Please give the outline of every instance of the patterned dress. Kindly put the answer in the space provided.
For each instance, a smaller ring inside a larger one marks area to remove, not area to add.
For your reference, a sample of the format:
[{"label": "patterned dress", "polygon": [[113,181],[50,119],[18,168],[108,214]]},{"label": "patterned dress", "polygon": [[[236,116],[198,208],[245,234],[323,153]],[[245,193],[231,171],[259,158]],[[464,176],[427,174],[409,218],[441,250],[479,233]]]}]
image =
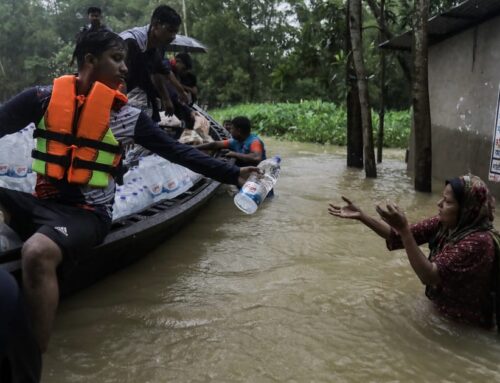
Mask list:
[{"label": "patterned dress", "polygon": [[[433,286],[427,286],[426,294],[435,304],[440,312],[446,316],[459,321],[474,324],[488,328],[492,326],[492,300],[490,295],[495,252],[493,239],[488,231],[476,231],[455,242],[433,244],[440,227],[438,217],[433,217],[411,226],[412,233],[418,245],[429,243],[436,246],[440,249],[430,259],[437,267],[441,281],[439,285]],[[389,250],[401,249],[403,246],[399,235],[393,230],[390,237],[387,241],[387,246]]]}]

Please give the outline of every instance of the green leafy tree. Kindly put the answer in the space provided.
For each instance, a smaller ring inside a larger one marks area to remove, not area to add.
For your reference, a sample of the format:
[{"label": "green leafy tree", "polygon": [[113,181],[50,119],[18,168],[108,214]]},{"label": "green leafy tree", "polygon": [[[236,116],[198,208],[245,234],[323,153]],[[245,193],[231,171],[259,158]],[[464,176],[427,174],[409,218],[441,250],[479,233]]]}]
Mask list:
[{"label": "green leafy tree", "polygon": [[18,91],[32,84],[39,82],[45,82],[51,72],[51,58],[62,44],[51,26],[51,20],[47,11],[40,1],[16,0],[0,1],[0,14],[9,16],[4,18],[0,26],[0,101],[5,100]]}]

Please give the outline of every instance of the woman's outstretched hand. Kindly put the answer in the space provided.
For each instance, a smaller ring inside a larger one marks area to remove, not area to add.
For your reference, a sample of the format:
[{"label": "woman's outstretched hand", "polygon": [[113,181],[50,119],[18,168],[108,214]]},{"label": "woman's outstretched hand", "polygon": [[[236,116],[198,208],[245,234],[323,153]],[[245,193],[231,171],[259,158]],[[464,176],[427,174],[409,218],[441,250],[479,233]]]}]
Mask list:
[{"label": "woman's outstretched hand", "polygon": [[357,206],[352,203],[349,199],[344,196],[340,197],[348,204],[344,206],[333,205],[335,204],[329,204],[328,212],[332,215],[337,217],[351,219],[355,219],[360,220],[362,212]]},{"label": "woman's outstretched hand", "polygon": [[379,205],[376,206],[376,210],[382,219],[384,221],[400,233],[402,229],[403,230],[408,228],[408,222],[404,213],[398,206],[390,202],[388,202],[386,206],[386,211]]}]

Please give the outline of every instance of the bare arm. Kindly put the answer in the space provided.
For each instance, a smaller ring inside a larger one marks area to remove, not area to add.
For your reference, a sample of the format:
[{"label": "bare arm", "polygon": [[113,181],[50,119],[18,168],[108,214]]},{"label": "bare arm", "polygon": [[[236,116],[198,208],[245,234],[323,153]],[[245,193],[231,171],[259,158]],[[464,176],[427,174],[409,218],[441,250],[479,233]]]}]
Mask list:
[{"label": "bare arm", "polygon": [[178,93],[180,101],[185,104],[188,103],[188,96],[185,91],[183,85],[181,84],[173,73],[174,72],[170,72],[167,78],[176,89]]},{"label": "bare arm", "polygon": [[404,214],[396,205],[389,203],[386,211],[379,206],[377,206],[377,211],[384,221],[398,232],[400,236],[408,257],[410,264],[422,283],[426,285],[435,285],[440,282],[440,278],[436,264],[428,260],[426,256],[421,250],[417,244]]},{"label": "bare arm", "polygon": [[165,75],[157,73],[159,74],[153,74],[150,76],[153,84],[155,88],[159,95],[162,102],[162,106],[165,111],[167,115],[173,115],[174,109],[166,84]]},{"label": "bare arm", "polygon": [[226,157],[234,158],[242,162],[244,162],[251,165],[258,165],[262,160],[262,153],[260,152],[252,152],[247,154],[239,153],[232,151],[230,151],[230,152],[226,154]]},{"label": "bare arm", "polygon": [[185,85],[183,87],[187,92],[191,93],[193,97],[197,98],[198,94],[198,90],[197,86],[189,87]]},{"label": "bare arm", "polygon": [[363,212],[362,210],[352,203],[349,199],[342,195],[342,199],[348,204],[342,207],[337,205],[330,204],[329,210],[329,214],[337,217],[357,220],[361,222],[372,230],[381,237],[385,239],[389,238],[391,231],[390,226],[386,223],[378,219],[372,217]]},{"label": "bare arm", "polygon": [[195,147],[196,149],[201,150],[217,150],[222,149],[224,148],[224,144],[223,141],[213,141],[213,142],[197,145]]}]

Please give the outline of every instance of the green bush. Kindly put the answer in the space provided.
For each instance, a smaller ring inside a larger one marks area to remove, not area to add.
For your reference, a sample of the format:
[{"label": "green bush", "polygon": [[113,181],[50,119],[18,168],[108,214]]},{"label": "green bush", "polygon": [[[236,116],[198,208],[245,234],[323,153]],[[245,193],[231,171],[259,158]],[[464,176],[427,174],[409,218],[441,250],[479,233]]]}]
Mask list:
[{"label": "green bush", "polygon": [[[223,109],[213,110],[209,112],[216,120],[221,121],[240,115],[246,116],[252,121],[253,129],[257,133],[269,136],[274,136],[293,141],[312,142],[324,144],[346,145],[346,134],[347,114],[345,108],[331,103],[319,101],[305,101],[300,103],[252,104],[243,104]],[[385,113],[384,146],[388,147],[403,148],[407,147],[408,143],[411,121],[410,111],[389,111]],[[377,139],[378,121],[378,115],[374,111],[372,115],[375,143]]]}]

